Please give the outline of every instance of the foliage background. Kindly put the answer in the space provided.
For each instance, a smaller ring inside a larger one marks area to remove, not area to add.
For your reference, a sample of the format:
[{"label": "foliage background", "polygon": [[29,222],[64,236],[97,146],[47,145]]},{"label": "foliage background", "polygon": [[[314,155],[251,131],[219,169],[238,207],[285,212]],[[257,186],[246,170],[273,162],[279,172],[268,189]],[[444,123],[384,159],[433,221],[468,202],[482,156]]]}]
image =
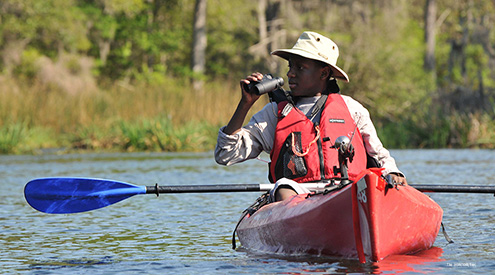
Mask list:
[{"label": "foliage background", "polygon": [[[155,150],[166,151],[211,150],[215,143],[218,127],[226,123],[234,110],[240,95],[237,81],[253,71],[277,74],[285,77],[286,63],[268,54],[275,48],[291,47],[302,31],[311,30],[331,37],[339,46],[341,54],[338,63],[349,75],[352,82],[340,84],[343,93],[354,97],[369,109],[383,143],[390,148],[495,147],[493,98],[495,87],[495,5],[493,1],[403,0],[398,1],[372,0],[268,0],[248,1],[207,0],[207,36],[206,67],[203,73],[192,72],[191,65],[195,0],[2,0],[0,6],[0,153],[36,153],[50,148],[108,150]],[[425,11],[433,3],[436,8],[435,65],[433,69],[425,67],[426,48],[425,43]],[[199,89],[190,83],[199,79],[206,84]],[[259,103],[253,111],[259,110],[266,101]]]}]

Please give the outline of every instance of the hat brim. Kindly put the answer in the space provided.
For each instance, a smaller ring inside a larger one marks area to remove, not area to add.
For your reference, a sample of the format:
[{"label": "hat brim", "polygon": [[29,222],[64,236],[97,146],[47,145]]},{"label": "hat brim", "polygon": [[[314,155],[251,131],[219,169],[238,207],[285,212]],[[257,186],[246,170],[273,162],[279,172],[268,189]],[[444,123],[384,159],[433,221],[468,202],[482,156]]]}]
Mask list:
[{"label": "hat brim", "polygon": [[324,63],[329,65],[332,70],[333,74],[333,77],[341,79],[347,82],[349,82],[349,78],[345,72],[343,70],[336,66],[329,63],[328,62],[328,61],[321,57],[305,51],[297,49],[283,49],[279,50],[276,50],[271,53],[271,55],[276,55],[287,60],[289,60],[290,56],[293,55],[297,55],[306,58],[323,62]]}]

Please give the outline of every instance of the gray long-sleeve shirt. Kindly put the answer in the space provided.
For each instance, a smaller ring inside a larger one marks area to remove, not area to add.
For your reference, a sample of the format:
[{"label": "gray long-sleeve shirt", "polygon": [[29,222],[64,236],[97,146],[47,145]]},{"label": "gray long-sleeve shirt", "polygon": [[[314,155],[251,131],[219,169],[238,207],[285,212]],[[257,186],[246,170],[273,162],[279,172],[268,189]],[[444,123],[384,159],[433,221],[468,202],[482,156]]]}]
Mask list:
[{"label": "gray long-sleeve shirt", "polygon": [[[268,153],[272,150],[277,122],[277,107],[276,103],[268,103],[264,108],[253,116],[247,125],[243,126],[240,131],[232,135],[228,135],[223,132],[224,126],[220,129],[215,150],[215,159],[218,164],[226,165],[230,165],[258,157],[263,150]],[[371,120],[368,110],[357,101],[348,96],[342,95],[352,117],[356,123],[364,142],[367,153],[378,161],[381,166],[386,169],[382,173],[386,175],[392,172],[402,174],[397,167],[394,159],[383,145],[377,135],[376,130]],[[307,115],[311,113],[312,108],[319,97],[307,97],[299,99],[296,105],[301,111]]]}]

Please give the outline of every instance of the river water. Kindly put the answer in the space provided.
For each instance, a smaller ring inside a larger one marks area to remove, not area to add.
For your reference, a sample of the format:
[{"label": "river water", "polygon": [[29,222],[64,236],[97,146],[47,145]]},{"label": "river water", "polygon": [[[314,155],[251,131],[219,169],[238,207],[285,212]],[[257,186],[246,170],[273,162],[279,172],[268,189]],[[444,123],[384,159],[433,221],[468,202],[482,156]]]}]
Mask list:
[{"label": "river water", "polygon": [[[125,153],[22,156],[0,156],[0,269],[3,274],[254,274],[321,274],[412,273],[455,274],[492,273],[495,268],[495,197],[489,194],[431,194],[432,198],[444,209],[444,222],[447,232],[454,242],[449,244],[440,233],[433,248],[415,255],[392,256],[378,263],[361,264],[357,261],[310,257],[286,257],[256,254],[248,251],[231,249],[232,232],[241,212],[258,197],[261,193],[219,193],[138,195],[102,209],[76,214],[45,214],[32,209],[23,198],[23,186],[31,179],[43,177],[64,177],[69,176],[103,178],[143,185],[224,184],[235,183],[266,183],[266,164],[255,160],[229,167],[218,166],[210,153]],[[495,185],[495,151],[485,150],[391,150],[393,155],[410,183]]]}]

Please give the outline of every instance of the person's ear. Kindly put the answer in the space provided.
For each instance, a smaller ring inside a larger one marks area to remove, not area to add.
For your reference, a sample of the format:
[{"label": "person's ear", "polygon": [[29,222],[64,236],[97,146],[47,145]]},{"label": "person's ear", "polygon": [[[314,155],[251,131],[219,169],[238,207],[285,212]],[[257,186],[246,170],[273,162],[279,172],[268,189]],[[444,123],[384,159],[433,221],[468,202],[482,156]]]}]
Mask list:
[{"label": "person's ear", "polygon": [[329,79],[329,78],[331,75],[331,71],[329,66],[325,66],[327,67],[323,67],[321,71],[321,75],[320,78],[323,79]]}]

